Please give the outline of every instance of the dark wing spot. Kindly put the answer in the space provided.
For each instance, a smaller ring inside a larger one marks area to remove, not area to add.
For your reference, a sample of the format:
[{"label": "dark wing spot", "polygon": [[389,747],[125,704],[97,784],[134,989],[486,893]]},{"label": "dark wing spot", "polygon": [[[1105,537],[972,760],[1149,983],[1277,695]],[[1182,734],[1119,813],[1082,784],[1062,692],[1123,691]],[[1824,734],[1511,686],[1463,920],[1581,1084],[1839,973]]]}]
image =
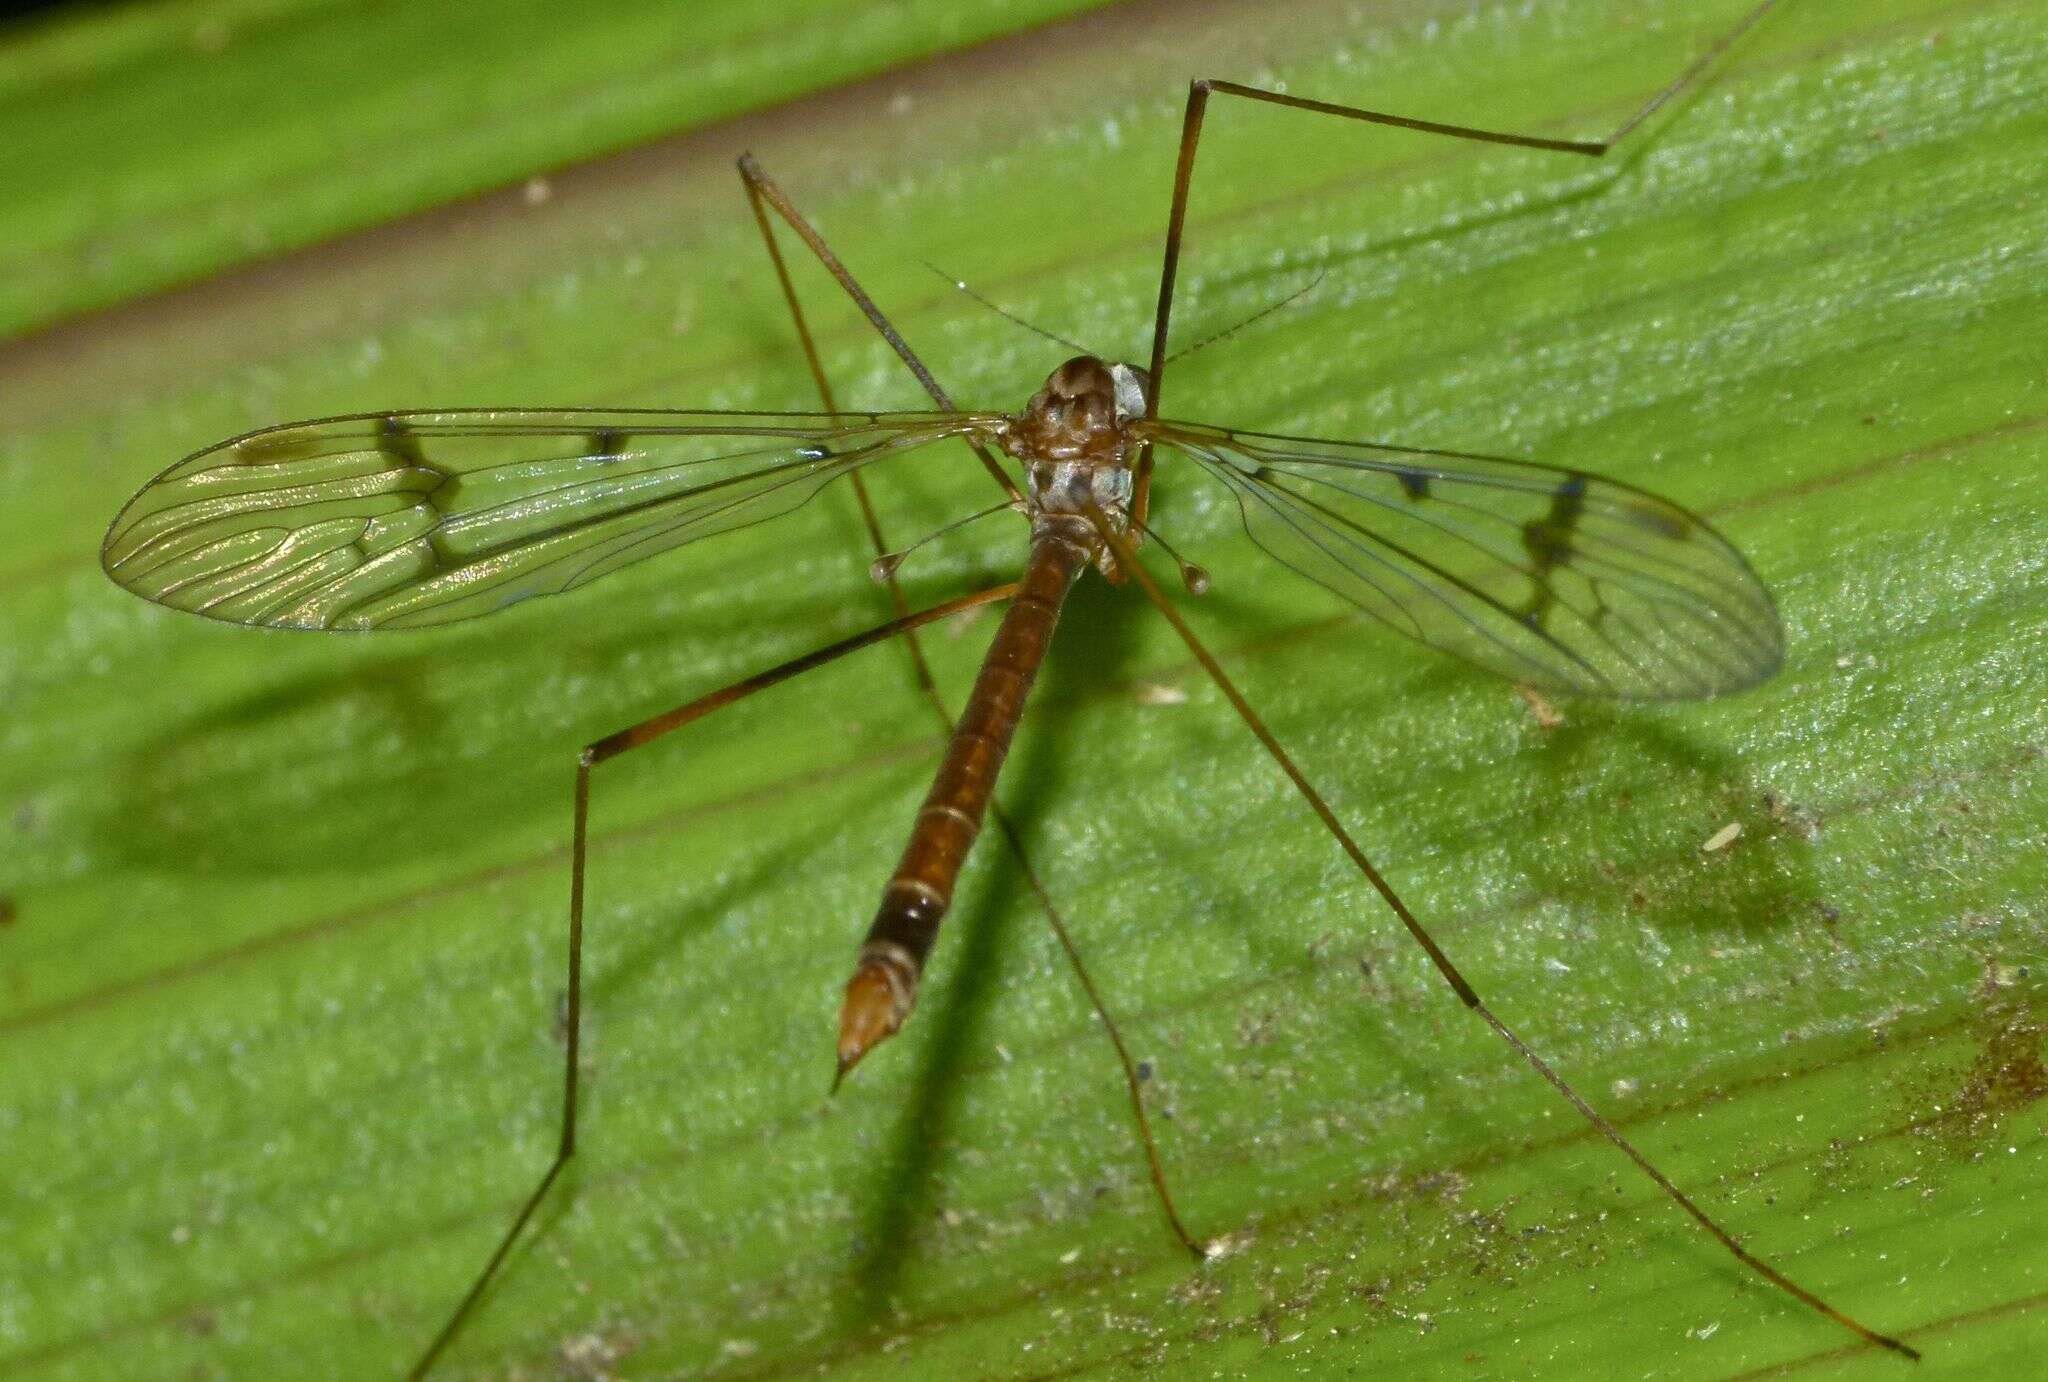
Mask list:
[{"label": "dark wing spot", "polygon": [[1550,510],[1543,516],[1523,524],[1523,542],[1539,578],[1572,555],[1572,538],[1582,510],[1588,477],[1574,472],[1554,490]]},{"label": "dark wing spot", "polygon": [[1428,497],[1431,477],[1424,471],[1403,467],[1396,469],[1396,475],[1406,496],[1412,500],[1418,500]]},{"label": "dark wing spot", "polygon": [[592,433],[589,440],[590,452],[589,458],[602,461],[617,459],[624,454],[629,434],[620,429],[604,428]]},{"label": "dark wing spot", "polygon": [[1587,476],[1573,472],[1554,491],[1550,510],[1543,516],[1524,523],[1522,529],[1523,544],[1531,562],[1532,594],[1522,618],[1532,628],[1539,630],[1554,596],[1548,577],[1551,570],[1567,561],[1573,554],[1572,539],[1581,512],[1587,487]]},{"label": "dark wing spot", "polygon": [[1523,544],[1538,574],[1545,573],[1571,556],[1569,528],[1561,528],[1547,518],[1534,520],[1523,525]]},{"label": "dark wing spot", "polygon": [[428,468],[416,434],[408,424],[393,415],[378,417],[376,425],[376,445],[379,452],[396,465]]}]

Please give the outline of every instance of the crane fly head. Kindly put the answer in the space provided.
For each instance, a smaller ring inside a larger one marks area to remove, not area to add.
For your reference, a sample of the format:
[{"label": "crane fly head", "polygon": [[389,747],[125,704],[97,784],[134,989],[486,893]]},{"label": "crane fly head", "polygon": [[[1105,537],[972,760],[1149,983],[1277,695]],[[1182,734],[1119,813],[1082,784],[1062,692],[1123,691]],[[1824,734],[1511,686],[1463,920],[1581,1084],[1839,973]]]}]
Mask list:
[{"label": "crane fly head", "polygon": [[1107,363],[1093,356],[1077,356],[1059,366],[1003,432],[1003,450],[1025,464],[1032,503],[1042,513],[1084,513],[1091,503],[1120,518],[1127,512],[1131,488],[1131,466],[1137,444],[1130,434],[1130,424],[1146,412],[1149,384],[1144,371],[1122,363]]}]

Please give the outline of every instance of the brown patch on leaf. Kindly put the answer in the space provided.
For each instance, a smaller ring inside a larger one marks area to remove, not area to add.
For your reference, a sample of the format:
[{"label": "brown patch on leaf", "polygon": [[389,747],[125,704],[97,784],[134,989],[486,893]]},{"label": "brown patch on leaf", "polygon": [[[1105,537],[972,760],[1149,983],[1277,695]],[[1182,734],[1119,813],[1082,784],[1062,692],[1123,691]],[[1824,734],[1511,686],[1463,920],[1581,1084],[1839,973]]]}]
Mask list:
[{"label": "brown patch on leaf", "polygon": [[1819,837],[1822,827],[1822,819],[1817,811],[1802,804],[1788,800],[1771,791],[1763,793],[1763,803],[1774,825],[1789,831],[1801,839],[1810,843]]},{"label": "brown patch on leaf", "polygon": [[1922,1111],[1915,1131],[1940,1141],[1951,1154],[1969,1154],[1994,1133],[2003,1117],[2048,1095],[2048,1063],[2043,1060],[2043,1038],[2048,1026],[2035,995],[2025,989],[2025,970],[1992,960],[1977,991],[1984,1003],[1980,1051],[1960,1081],[1929,1092],[1928,1107]]}]

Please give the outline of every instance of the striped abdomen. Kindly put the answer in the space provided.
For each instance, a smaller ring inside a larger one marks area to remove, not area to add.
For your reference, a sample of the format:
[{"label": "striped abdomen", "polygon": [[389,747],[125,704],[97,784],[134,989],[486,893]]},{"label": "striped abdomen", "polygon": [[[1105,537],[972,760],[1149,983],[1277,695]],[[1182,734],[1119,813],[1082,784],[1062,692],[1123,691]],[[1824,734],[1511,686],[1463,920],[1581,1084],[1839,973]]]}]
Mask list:
[{"label": "striped abdomen", "polygon": [[909,843],[885,890],[842,1009],[838,1062],[841,1075],[878,1042],[895,1033],[913,1006],[922,969],[952,898],[958,874],[981,825],[1000,770],[1038,670],[1048,650],[1061,607],[1075,579],[1091,560],[1090,530],[1042,518],[1021,583],[989,649],[934,782],[918,814]]}]

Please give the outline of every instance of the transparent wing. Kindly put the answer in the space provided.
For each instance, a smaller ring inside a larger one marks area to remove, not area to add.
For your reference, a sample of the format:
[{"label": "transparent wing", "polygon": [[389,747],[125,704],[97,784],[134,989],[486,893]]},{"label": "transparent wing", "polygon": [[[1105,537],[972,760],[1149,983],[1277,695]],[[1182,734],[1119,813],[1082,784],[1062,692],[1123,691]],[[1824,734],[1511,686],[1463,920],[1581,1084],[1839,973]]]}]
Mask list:
[{"label": "transparent wing", "polygon": [[758,414],[725,412],[464,410],[359,415],[284,425],[237,437],[188,457],[150,481],[117,516],[102,546],[102,565],[120,586],[158,603],[232,623],[318,629],[417,627],[475,617],[532,596],[563,591],[668,549],[789,512],[839,475],[947,437],[986,430],[990,420],[969,414]]},{"label": "transparent wing", "polygon": [[1144,425],[1159,444],[1188,454],[1232,490],[1249,534],[1267,553],[1403,633],[1520,683],[1571,693],[1652,698],[1706,697],[1746,688],[1768,677],[1783,658],[1782,630],[1771,597],[1737,551],[1699,517],[1646,491],[1579,472],[1479,455],[1233,432],[1162,420]]}]

